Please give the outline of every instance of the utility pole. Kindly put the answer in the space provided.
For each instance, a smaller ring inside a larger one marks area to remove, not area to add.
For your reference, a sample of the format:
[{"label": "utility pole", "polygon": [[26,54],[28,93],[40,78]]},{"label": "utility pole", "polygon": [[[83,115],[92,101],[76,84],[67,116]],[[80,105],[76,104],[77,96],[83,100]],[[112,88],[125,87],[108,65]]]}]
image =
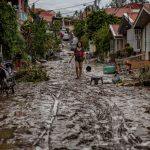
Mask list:
[{"label": "utility pole", "polygon": [[96,11],[99,7],[99,5],[101,0],[96,0],[94,1],[94,5],[96,9]]}]

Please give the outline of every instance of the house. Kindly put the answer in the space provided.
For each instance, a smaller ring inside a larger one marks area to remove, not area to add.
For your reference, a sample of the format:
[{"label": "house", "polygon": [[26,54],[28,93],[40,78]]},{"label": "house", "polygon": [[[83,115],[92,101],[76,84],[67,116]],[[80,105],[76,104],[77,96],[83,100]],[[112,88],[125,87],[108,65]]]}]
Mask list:
[{"label": "house", "polygon": [[115,52],[119,50],[123,50],[126,43],[129,43],[130,45],[133,49],[136,54],[143,53],[147,54],[145,55],[145,59],[148,60],[150,60],[150,4],[144,4],[140,11],[141,12],[124,13],[121,19],[121,20],[120,24],[116,25],[111,25],[109,26],[109,30],[111,35],[110,42],[110,51]]},{"label": "house", "polygon": [[124,14],[125,13],[135,13],[139,12],[142,7],[142,4],[135,3],[132,3],[128,4],[118,8],[113,8],[115,7],[111,8],[106,8],[105,11],[108,15],[113,15],[117,17],[122,18],[122,17]]},{"label": "house", "polygon": [[118,31],[119,27],[119,24],[112,24],[114,25],[109,25],[109,30],[111,39],[110,40],[110,52],[113,52],[118,51],[123,49],[125,41],[124,43],[123,39],[123,35],[121,33],[120,35]]},{"label": "house", "polygon": [[[134,32],[132,28],[134,22],[138,15],[138,13],[124,13],[121,20],[120,24],[109,25],[109,29],[111,37],[110,42],[110,51],[117,52],[115,51],[123,50],[125,47],[126,43],[129,43],[132,48],[136,47],[136,43],[135,36]],[[140,52],[140,47],[139,50]]]},{"label": "house", "polygon": [[145,52],[146,56],[145,54],[145,59],[148,60],[150,60],[150,4],[145,4],[142,8],[140,12],[139,13],[138,17],[137,17],[133,26],[134,32],[135,30],[137,44],[138,42],[140,46],[142,52]]},{"label": "house", "polygon": [[138,13],[134,13],[136,12],[132,13],[124,13],[124,15],[122,17],[121,22],[118,29],[119,34],[121,34],[124,42],[124,46],[127,43],[129,43],[132,48],[133,46],[134,52],[139,53],[141,51],[141,47],[140,43],[136,40],[136,36],[133,28],[132,27],[138,15]]},{"label": "house", "polygon": [[28,19],[28,0],[7,0],[8,4],[9,4],[15,8],[18,14],[19,23],[21,23],[21,24]]},{"label": "house", "polygon": [[70,17],[64,17],[63,20],[64,21],[63,26],[68,29],[70,30],[68,31],[73,31],[74,27],[74,25],[75,19]]},{"label": "house", "polygon": [[39,14],[40,17],[43,18],[44,21],[49,25],[51,25],[53,21],[53,18],[56,17],[56,13],[52,10],[42,10]]}]

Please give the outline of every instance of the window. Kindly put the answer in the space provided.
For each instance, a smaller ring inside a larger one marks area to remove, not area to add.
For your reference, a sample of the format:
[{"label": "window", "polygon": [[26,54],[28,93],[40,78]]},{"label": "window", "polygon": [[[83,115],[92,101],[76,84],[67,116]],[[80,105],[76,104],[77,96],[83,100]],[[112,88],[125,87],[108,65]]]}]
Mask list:
[{"label": "window", "polygon": [[137,39],[137,49],[141,49],[141,39]]},{"label": "window", "polygon": [[142,33],[141,29],[135,29],[135,35],[136,41],[137,49],[141,49],[141,41]]},{"label": "window", "polygon": [[110,51],[114,51],[115,47],[115,45],[114,40],[110,40]]}]

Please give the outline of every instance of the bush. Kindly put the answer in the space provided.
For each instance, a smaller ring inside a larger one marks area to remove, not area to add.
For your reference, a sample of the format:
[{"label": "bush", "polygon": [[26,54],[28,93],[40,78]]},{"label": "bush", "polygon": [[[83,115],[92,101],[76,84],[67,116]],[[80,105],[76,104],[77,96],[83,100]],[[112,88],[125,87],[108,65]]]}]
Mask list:
[{"label": "bush", "polygon": [[133,49],[130,45],[130,44],[127,43],[125,46],[124,52],[126,56],[126,57],[130,57],[133,53]]},{"label": "bush", "polygon": [[139,79],[142,84],[144,80],[150,80],[150,67],[146,66],[142,68],[140,68],[139,73]]},{"label": "bush", "polygon": [[124,54],[123,55],[123,51],[119,50],[116,52],[116,57],[118,58],[122,58]]},{"label": "bush", "polygon": [[47,81],[49,79],[47,75],[46,70],[44,70],[41,66],[37,66],[35,65],[33,66],[29,66],[31,67],[21,69],[16,75],[16,79],[17,77],[18,81],[29,82],[34,82]]},{"label": "bush", "polygon": [[133,53],[133,48],[131,47],[127,47],[126,50],[128,57],[132,55]]},{"label": "bush", "polygon": [[87,49],[89,45],[89,39],[87,34],[85,34],[81,37],[81,41],[83,45],[84,49]]}]

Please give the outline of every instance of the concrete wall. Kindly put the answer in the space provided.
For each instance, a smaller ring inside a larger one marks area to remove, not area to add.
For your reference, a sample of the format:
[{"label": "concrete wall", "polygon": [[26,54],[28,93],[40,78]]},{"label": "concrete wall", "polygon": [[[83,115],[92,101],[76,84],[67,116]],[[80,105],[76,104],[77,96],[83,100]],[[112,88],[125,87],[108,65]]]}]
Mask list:
[{"label": "concrete wall", "polygon": [[127,43],[129,43],[132,48],[133,46],[133,48],[135,52],[139,52],[141,50],[137,49],[136,38],[135,37],[135,33],[134,29],[130,29],[128,30],[127,31]]},{"label": "concrete wall", "polygon": [[[150,60],[150,22],[144,29],[146,36],[144,36],[144,40],[146,43],[145,42],[146,49],[145,47],[146,54],[146,58],[144,59],[149,60]],[[145,32],[145,30],[146,30],[146,31]],[[145,40],[145,38],[146,38],[146,39]]]},{"label": "concrete wall", "polygon": [[149,51],[150,53],[150,22],[146,27],[146,51]]},{"label": "concrete wall", "polygon": [[148,25],[144,27],[142,31],[142,52],[146,52],[145,60],[146,58],[146,60],[150,60],[150,23],[148,24],[146,24]]},{"label": "concrete wall", "polygon": [[146,47],[145,42],[146,44],[145,38],[145,34],[146,30],[145,27],[142,31],[142,52],[145,52],[146,51]]}]

